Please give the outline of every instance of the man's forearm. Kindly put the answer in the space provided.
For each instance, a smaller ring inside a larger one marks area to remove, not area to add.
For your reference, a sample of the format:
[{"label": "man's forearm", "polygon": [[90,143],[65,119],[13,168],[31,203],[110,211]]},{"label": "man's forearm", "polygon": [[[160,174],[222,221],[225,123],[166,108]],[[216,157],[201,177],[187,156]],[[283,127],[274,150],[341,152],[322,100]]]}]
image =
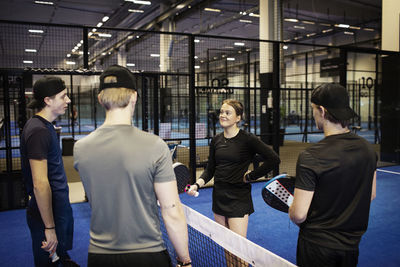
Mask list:
[{"label": "man's forearm", "polygon": [[162,214],[167,231],[169,237],[174,247],[178,257],[180,261],[186,262],[190,261],[190,258],[188,248],[188,234],[186,221],[181,204],[179,203],[174,207],[166,208],[162,209]]},{"label": "man's forearm", "polygon": [[43,181],[34,186],[34,192],[36,200],[41,216],[42,219],[46,228],[50,228],[55,227],[55,226],[52,207],[52,194],[50,186],[48,182],[47,183]]}]

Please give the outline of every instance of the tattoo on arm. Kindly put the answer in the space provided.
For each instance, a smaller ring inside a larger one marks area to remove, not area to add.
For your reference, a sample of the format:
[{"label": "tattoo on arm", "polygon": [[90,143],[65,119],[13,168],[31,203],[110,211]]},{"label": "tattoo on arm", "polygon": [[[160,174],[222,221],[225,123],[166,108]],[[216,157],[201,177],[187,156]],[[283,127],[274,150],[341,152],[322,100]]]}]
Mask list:
[{"label": "tattoo on arm", "polygon": [[174,202],[173,204],[167,205],[162,205],[161,208],[164,209],[170,209],[176,207],[176,205]]}]

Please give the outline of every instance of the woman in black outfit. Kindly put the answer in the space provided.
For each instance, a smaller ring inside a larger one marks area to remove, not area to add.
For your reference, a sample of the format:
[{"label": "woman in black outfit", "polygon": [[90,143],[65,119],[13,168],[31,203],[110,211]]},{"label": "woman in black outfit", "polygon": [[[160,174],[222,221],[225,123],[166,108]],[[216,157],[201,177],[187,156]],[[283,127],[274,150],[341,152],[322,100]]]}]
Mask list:
[{"label": "woman in black outfit", "polygon": [[[264,176],[275,166],[280,163],[279,156],[256,136],[239,128],[238,123],[243,119],[243,105],[238,100],[228,99],[223,102],[220,110],[219,121],[224,131],[213,138],[210,145],[208,165],[205,170],[195,184],[191,186],[188,195],[194,195],[196,191],[214,177],[213,200],[212,208],[214,213],[214,217],[216,222],[245,237],[247,233],[248,217],[254,210],[251,195],[251,186],[248,182]],[[260,154],[263,158],[263,164],[252,171],[247,170],[250,164],[256,154]]]}]

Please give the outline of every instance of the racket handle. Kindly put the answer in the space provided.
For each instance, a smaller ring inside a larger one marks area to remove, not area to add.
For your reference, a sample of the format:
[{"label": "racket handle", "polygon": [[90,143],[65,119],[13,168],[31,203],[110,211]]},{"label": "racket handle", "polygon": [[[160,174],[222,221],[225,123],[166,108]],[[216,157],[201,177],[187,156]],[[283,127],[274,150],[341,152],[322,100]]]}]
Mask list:
[{"label": "racket handle", "polygon": [[[51,257],[51,259],[53,263],[59,260],[59,257],[55,251]],[[43,244],[45,245],[48,243],[45,241],[43,241]]]},{"label": "racket handle", "polygon": [[[190,189],[191,185],[189,184],[188,184],[185,189],[186,192],[190,192],[192,190]],[[197,190],[194,195],[194,197],[198,197],[199,196],[199,192]]]},{"label": "racket handle", "polygon": [[53,252],[55,253],[51,256],[52,262],[55,262],[59,260],[59,258],[56,252]]}]

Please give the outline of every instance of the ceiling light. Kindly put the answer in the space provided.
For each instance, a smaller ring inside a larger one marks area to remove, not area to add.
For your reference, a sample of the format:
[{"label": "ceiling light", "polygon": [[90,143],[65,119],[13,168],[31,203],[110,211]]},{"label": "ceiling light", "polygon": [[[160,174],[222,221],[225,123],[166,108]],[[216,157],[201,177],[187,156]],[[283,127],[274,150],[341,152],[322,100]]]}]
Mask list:
[{"label": "ceiling light", "polygon": [[195,59],[198,59],[198,56],[194,56]]},{"label": "ceiling light", "polygon": [[23,63],[26,64],[31,64],[34,62],[30,60],[23,60]]},{"label": "ceiling light", "polygon": [[81,55],[83,55],[83,51],[81,51],[77,52]]},{"label": "ceiling light", "polygon": [[88,35],[89,37],[93,35],[93,32],[89,32]]},{"label": "ceiling light", "polygon": [[77,47],[81,47],[82,45],[83,44],[79,43],[78,42]]},{"label": "ceiling light", "polygon": [[288,39],[284,40],[284,42],[290,42],[291,40],[292,39]]},{"label": "ceiling light", "polygon": [[196,69],[200,69],[200,66],[196,65],[193,67]]},{"label": "ceiling light", "polygon": [[67,54],[67,57],[71,57],[71,54]]},{"label": "ceiling light", "polygon": [[234,45],[237,46],[244,46],[245,44],[246,43],[239,42],[235,42]]},{"label": "ceiling light", "polygon": [[252,21],[250,20],[245,20],[241,19],[238,21],[245,23],[252,23]]},{"label": "ceiling light", "polygon": [[227,60],[228,61],[235,61],[235,58],[228,57]]},{"label": "ceiling light", "polygon": [[362,27],[354,26],[350,26],[349,28],[351,29],[360,30],[361,28]]},{"label": "ceiling light", "polygon": [[244,11],[240,11],[239,14],[244,15],[248,14]]},{"label": "ceiling light", "polygon": [[126,63],[126,66],[129,67],[133,67],[136,65],[133,63]]},{"label": "ceiling light", "polygon": [[75,62],[71,61],[66,61],[66,64],[69,65],[75,65]]},{"label": "ceiling light", "polygon": [[150,54],[151,57],[160,57],[160,54]]},{"label": "ceiling light", "polygon": [[97,30],[98,29],[94,28],[93,27],[92,32],[96,32]]},{"label": "ceiling light", "polygon": [[208,8],[204,8],[204,11],[215,12],[221,12],[221,10],[219,9]]},{"label": "ceiling light", "polygon": [[83,40],[81,40],[80,43],[83,44]]},{"label": "ceiling light", "polygon": [[314,25],[316,23],[312,21],[308,21],[304,20],[301,22],[305,24],[310,24]]},{"label": "ceiling light", "polygon": [[349,35],[354,35],[354,32],[351,32],[345,31],[344,34]]},{"label": "ceiling light", "polygon": [[374,31],[374,29],[370,28],[363,28],[363,30],[368,31]]},{"label": "ceiling light", "polygon": [[31,33],[44,33],[44,31],[43,30],[39,30],[29,29],[28,31]]},{"label": "ceiling light", "polygon": [[298,19],[286,18],[285,17],[284,21],[291,22],[298,22]]},{"label": "ceiling light", "polygon": [[53,2],[45,1],[33,1],[37,4],[50,5],[54,5],[54,3]]},{"label": "ceiling light", "polygon": [[288,46],[287,45],[283,45],[282,49],[283,48],[285,50],[289,49],[288,48]]},{"label": "ceiling light", "polygon": [[98,36],[101,37],[109,38],[113,36],[110,34],[102,33],[98,33]]},{"label": "ceiling light", "polygon": [[316,35],[316,33],[311,33],[306,35],[308,36],[306,37],[310,37]]},{"label": "ceiling light", "polygon": [[103,52],[102,51],[102,55],[104,56],[108,53]]},{"label": "ceiling light", "polygon": [[109,17],[108,16],[104,16],[102,19],[102,22],[105,22],[109,20]]},{"label": "ceiling light", "polygon": [[249,16],[254,17],[260,17],[260,15],[258,14],[250,13]]},{"label": "ceiling light", "polygon": [[294,28],[299,29],[305,29],[305,27],[303,26],[298,26],[297,25],[293,26]]},{"label": "ceiling light", "polygon": [[101,22],[100,22],[95,26],[100,27],[104,24]]},{"label": "ceiling light", "polygon": [[128,9],[129,12],[136,13],[144,13],[144,10],[134,9]]},{"label": "ceiling light", "polygon": [[347,24],[336,24],[333,26],[343,28],[348,28],[351,26]]},{"label": "ceiling light", "polygon": [[35,53],[38,51],[35,49],[25,49],[25,52]]},{"label": "ceiling light", "polygon": [[195,43],[199,43],[201,41],[197,39],[194,40]]},{"label": "ceiling light", "polygon": [[333,30],[331,27],[330,29],[324,30],[323,29],[322,33],[325,33],[333,31]]},{"label": "ceiling light", "polygon": [[151,5],[151,2],[149,1],[132,0],[124,0],[128,2],[134,2],[132,3],[136,4]]},{"label": "ceiling light", "polygon": [[185,5],[184,4],[180,4],[179,5],[178,4],[176,8],[178,9],[181,9],[185,7]]}]

